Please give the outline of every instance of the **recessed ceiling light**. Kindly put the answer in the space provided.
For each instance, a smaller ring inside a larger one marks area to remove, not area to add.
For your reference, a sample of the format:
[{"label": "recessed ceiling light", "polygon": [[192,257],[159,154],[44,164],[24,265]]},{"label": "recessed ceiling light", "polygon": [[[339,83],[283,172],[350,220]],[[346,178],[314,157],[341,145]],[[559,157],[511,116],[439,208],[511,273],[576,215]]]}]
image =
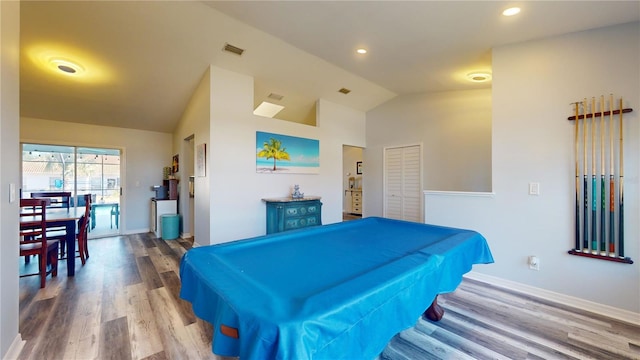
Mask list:
[{"label": "recessed ceiling light", "polygon": [[476,82],[484,82],[488,81],[492,79],[492,75],[490,73],[484,72],[475,72],[467,74],[467,78],[469,81]]},{"label": "recessed ceiling light", "polygon": [[521,9],[518,7],[513,7],[511,8],[506,9],[501,13],[505,16],[512,16],[517,14],[520,13]]},{"label": "recessed ceiling light", "polygon": [[356,50],[357,53],[362,54],[366,54],[367,52],[367,50],[363,48],[360,48]]}]

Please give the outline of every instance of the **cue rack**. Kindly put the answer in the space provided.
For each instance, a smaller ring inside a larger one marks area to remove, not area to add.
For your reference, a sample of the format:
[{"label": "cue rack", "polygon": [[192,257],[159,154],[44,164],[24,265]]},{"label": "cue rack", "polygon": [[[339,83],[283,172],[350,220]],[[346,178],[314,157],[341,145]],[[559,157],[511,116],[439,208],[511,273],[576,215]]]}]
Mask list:
[{"label": "cue rack", "polygon": [[574,115],[567,119],[574,122],[575,190],[575,246],[568,254],[628,264],[633,264],[632,260],[624,255],[624,158],[623,147],[624,141],[623,114],[632,112],[632,108],[623,108],[622,97],[616,101],[612,94],[607,98],[603,95],[598,98],[584,99],[571,104]]}]

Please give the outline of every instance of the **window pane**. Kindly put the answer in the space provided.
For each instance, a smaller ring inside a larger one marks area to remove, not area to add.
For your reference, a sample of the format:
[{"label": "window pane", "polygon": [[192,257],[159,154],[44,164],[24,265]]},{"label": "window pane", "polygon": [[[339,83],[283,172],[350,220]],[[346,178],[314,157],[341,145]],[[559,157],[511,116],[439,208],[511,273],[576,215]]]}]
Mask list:
[{"label": "window pane", "polygon": [[31,192],[44,191],[74,191],[74,152],[72,147],[34,144],[23,144],[23,152],[22,156],[23,170],[22,197],[30,197]]},{"label": "window pane", "polygon": [[77,164],[78,178],[78,194],[91,193],[95,195],[95,202],[102,203],[119,203],[120,187],[120,154],[119,150],[91,148],[78,148],[77,154],[78,158]]}]

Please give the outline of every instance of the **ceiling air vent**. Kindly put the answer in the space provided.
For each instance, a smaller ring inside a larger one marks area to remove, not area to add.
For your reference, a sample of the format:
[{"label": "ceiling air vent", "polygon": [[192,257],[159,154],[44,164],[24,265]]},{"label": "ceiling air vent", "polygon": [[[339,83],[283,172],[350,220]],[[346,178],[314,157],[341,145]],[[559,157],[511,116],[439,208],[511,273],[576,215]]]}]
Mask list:
[{"label": "ceiling air vent", "polygon": [[225,51],[233,53],[240,56],[244,51],[245,50],[227,43],[225,43],[224,50]]},{"label": "ceiling air vent", "polygon": [[268,98],[279,101],[283,99],[283,95],[278,94],[274,93],[270,93],[268,96]]},{"label": "ceiling air vent", "polygon": [[352,91],[346,88],[341,88],[339,91],[340,93],[347,94],[351,92]]}]

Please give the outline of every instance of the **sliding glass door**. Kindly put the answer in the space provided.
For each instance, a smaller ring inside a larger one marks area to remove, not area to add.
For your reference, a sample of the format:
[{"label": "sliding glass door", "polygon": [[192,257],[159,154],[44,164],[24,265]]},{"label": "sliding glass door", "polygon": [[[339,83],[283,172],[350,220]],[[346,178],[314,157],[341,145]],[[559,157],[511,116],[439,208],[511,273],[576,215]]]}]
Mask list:
[{"label": "sliding glass door", "polygon": [[120,216],[120,159],[121,155],[118,149],[95,148],[24,143],[22,147],[22,180],[21,197],[30,197],[32,192],[51,191],[67,191],[72,193],[74,197],[73,205],[84,206],[84,194],[91,194],[92,203],[89,238],[114,235],[119,234]]}]

